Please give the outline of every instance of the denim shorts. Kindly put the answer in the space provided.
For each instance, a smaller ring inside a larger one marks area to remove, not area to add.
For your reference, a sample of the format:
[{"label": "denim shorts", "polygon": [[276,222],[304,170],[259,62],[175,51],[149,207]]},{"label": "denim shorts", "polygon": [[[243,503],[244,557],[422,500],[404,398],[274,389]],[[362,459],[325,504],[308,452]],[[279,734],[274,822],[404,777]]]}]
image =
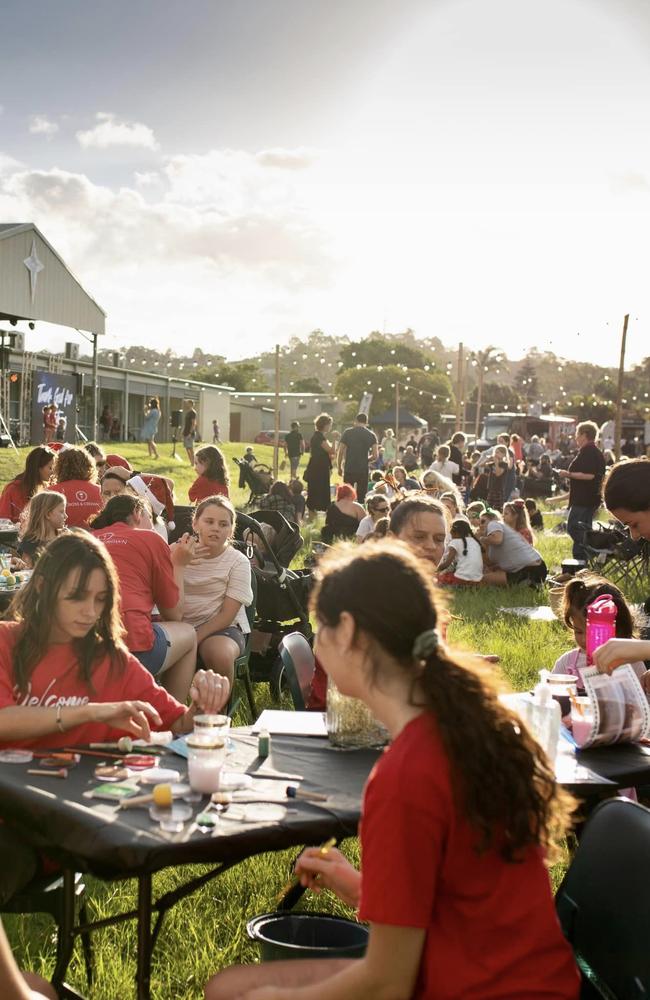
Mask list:
[{"label": "denim shorts", "polygon": [[133,652],[133,654],[154,677],[159,673],[164,663],[170,643],[162,626],[155,621],[152,625],[154,636],[154,642],[152,648],[146,651]]},{"label": "denim shorts", "polygon": [[205,640],[214,636],[224,636],[229,638],[236,642],[239,648],[239,656],[243,655],[245,651],[247,638],[248,634],[244,634],[240,627],[235,625],[214,632],[204,638],[201,642],[204,642]]}]

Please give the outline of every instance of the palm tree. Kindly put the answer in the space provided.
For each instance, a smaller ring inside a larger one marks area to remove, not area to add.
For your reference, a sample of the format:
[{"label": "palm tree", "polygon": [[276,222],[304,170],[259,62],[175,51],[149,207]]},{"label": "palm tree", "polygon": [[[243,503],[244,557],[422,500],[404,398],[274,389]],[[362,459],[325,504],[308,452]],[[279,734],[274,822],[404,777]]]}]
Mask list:
[{"label": "palm tree", "polygon": [[499,349],[492,345],[488,345],[484,350],[472,352],[471,359],[471,365],[477,369],[477,395],[475,425],[475,437],[478,438],[480,424],[483,388],[485,375],[492,371],[498,374],[501,368],[505,366],[506,362],[505,356]]}]

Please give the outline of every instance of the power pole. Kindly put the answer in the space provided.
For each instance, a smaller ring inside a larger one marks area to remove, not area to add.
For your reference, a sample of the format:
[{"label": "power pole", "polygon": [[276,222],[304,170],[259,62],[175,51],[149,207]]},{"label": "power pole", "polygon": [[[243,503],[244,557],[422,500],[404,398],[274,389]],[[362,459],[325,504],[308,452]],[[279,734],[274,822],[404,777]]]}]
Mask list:
[{"label": "power pole", "polygon": [[399,381],[396,381],[395,386],[396,393],[395,398],[395,429],[396,451],[396,456],[399,438],[399,421],[400,399],[400,385]]},{"label": "power pole", "polygon": [[617,399],[615,423],[615,433],[614,452],[617,460],[620,460],[621,456],[622,420],[622,406],[625,352],[626,350],[626,340],[629,317],[629,314],[625,314],[624,319],[621,343],[617,392]]},{"label": "power pole", "polygon": [[461,402],[462,394],[463,372],[464,367],[463,362],[464,354],[462,341],[458,348],[457,370],[456,393],[456,404],[455,427],[455,432],[461,431]]},{"label": "power pole", "polygon": [[274,425],[274,441],[273,464],[273,473],[274,479],[278,479],[279,463],[279,441],[280,419],[280,346],[276,344],[275,351],[275,402]]}]

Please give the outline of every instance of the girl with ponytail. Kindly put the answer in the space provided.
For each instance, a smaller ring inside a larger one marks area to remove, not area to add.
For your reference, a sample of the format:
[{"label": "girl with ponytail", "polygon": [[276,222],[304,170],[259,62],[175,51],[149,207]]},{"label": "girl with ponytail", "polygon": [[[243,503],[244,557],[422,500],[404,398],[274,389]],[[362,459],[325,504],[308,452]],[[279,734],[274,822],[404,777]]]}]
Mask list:
[{"label": "girl with ponytail", "polygon": [[577,1000],[580,985],[573,957],[557,923],[546,866],[567,828],[573,801],[555,783],[553,766],[514,713],[500,703],[489,673],[479,659],[454,653],[438,637],[439,608],[432,583],[416,557],[397,541],[355,548],[337,547],[321,560],[311,609],[318,622],[317,655],[342,694],[362,699],[389,731],[392,743],[375,765],[365,788],[360,835],[363,870],[359,874],[338,850],[306,849],[295,866],[302,884],[318,892],[327,887],[359,909],[359,918],[370,923],[369,945],[364,959],[290,962],[226,970],[207,985],[207,1000],[236,996],[252,1000],[349,1000],[366,997],[426,1000],[458,1000],[471,997]]}]

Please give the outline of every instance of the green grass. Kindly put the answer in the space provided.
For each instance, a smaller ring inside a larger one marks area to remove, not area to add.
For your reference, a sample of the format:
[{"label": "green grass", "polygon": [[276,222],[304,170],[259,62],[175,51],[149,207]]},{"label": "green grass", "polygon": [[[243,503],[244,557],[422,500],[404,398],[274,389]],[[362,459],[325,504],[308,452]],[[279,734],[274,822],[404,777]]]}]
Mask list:
[{"label": "green grass", "polygon": [[[288,878],[294,851],[257,856],[234,868],[172,910],[166,918],[154,957],[152,970],[153,998],[200,998],[203,984],[211,973],[234,962],[253,962],[258,954],[246,937],[245,924],[250,917],[275,908],[277,894]],[[501,590],[460,591],[451,596],[451,611],[460,618],[450,625],[449,638],[456,645],[482,652],[495,652],[501,656],[501,665],[494,668],[507,686],[519,690],[532,684],[541,668],[551,667],[559,654],[572,646],[570,634],[557,623],[532,622],[497,612],[497,607],[547,603],[545,591],[520,586]],[[97,932],[94,937],[96,984],[87,994],[91,1000],[104,1000],[132,996],[135,954],[135,925],[131,923]],[[5,917],[8,935],[20,964],[49,978],[53,967],[52,924],[43,917]],[[136,884],[132,881],[107,884],[89,877],[87,881],[91,918],[99,918],[136,906]],[[169,446],[163,446],[155,470],[173,476],[177,484],[177,500],[184,503],[193,475],[188,465],[169,458]],[[562,558],[570,554],[570,543],[566,536],[541,535],[538,544],[550,570],[559,567]],[[178,885],[183,879],[206,869],[165,870],[154,877],[154,893],[156,897]],[[304,901],[303,906],[350,915],[344,906],[329,894]],[[124,445],[119,449],[135,466],[146,470],[154,466],[146,461],[146,449],[140,445]],[[81,993],[86,990],[81,953],[77,946],[68,979]],[[0,483],[19,470],[25,458],[16,463],[6,451],[0,454]],[[228,460],[243,453],[243,445],[224,445]],[[255,447],[258,460],[270,462],[271,448]],[[354,840],[346,842],[349,856],[357,864],[358,843]],[[261,708],[268,704],[267,687],[257,686]],[[556,886],[564,866],[558,864],[550,874]],[[236,487],[230,491],[237,504],[246,498]]]}]

